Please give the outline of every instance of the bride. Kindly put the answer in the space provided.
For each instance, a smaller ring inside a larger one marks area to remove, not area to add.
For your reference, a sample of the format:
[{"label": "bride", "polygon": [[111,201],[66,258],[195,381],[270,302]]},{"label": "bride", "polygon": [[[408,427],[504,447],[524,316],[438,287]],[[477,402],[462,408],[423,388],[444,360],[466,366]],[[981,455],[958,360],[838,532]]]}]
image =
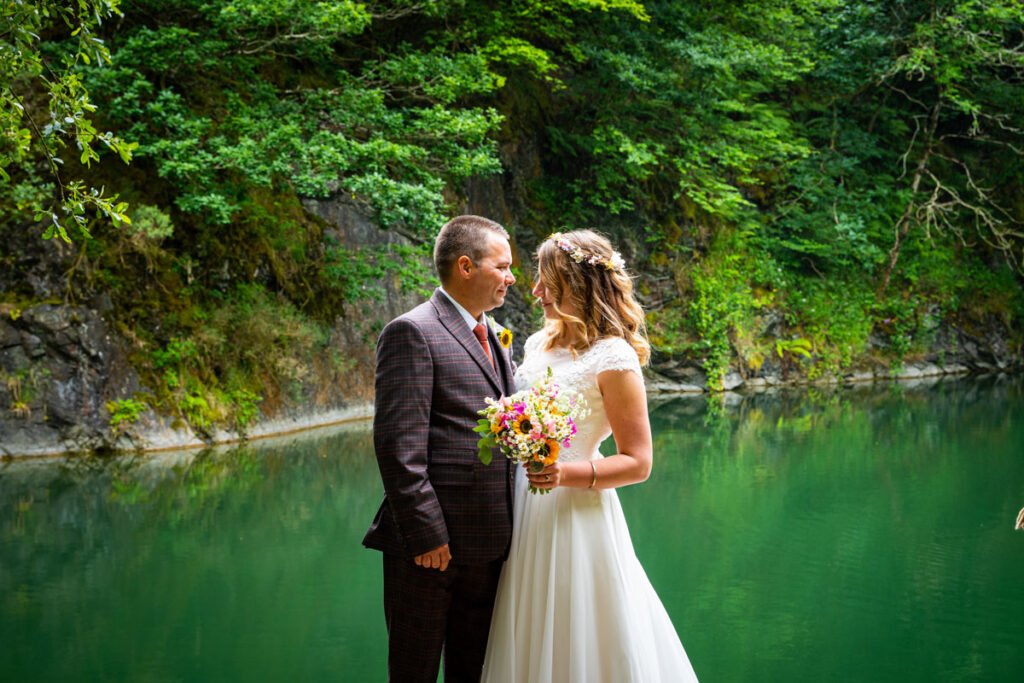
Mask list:
[{"label": "bride", "polygon": [[[652,468],[652,442],[641,368],[651,353],[645,337],[644,313],[632,294],[632,283],[621,258],[605,238],[589,230],[551,235],[537,250],[539,277],[533,292],[544,309],[545,327],[526,340],[525,358],[515,374],[518,389],[537,382],[551,367],[555,381],[584,395],[592,412],[581,423],[570,448],[563,449],[559,461],[537,473],[519,472],[510,555],[501,576],[491,625],[482,679],[489,682],[557,683],[695,681],[696,676],[672,624],[634,552],[615,487],[646,481]],[[613,435],[617,453],[603,458],[597,448],[609,434]],[[528,493],[525,479],[548,495]]]}]

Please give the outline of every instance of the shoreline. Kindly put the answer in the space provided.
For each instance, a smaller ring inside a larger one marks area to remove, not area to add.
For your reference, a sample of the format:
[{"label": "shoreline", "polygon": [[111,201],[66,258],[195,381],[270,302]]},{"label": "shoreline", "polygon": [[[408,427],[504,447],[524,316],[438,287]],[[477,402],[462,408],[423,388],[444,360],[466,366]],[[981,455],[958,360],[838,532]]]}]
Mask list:
[{"label": "shoreline", "polygon": [[[368,402],[348,407],[290,417],[277,417],[254,425],[252,429],[244,434],[228,430],[215,430],[209,440],[200,439],[193,430],[172,428],[167,419],[152,415],[146,420],[148,424],[134,434],[120,436],[109,450],[116,455],[131,453],[154,454],[181,451],[191,451],[271,439],[348,424],[371,420],[373,415],[373,404]],[[0,460],[54,459],[88,453],[94,453],[98,449],[62,448],[62,443],[54,443],[33,449],[28,449],[0,444]]]},{"label": "shoreline", "polygon": [[[355,405],[317,413],[275,418],[259,423],[244,434],[228,430],[216,430],[208,440],[201,439],[190,429],[174,429],[166,418],[151,414],[136,433],[119,437],[110,448],[96,449],[68,448],[62,443],[52,443],[41,447],[29,448],[0,444],[0,462],[54,459],[108,450],[117,455],[132,453],[151,455],[179,451],[185,452],[267,440],[371,421],[373,416],[373,402],[364,402]],[[744,379],[734,372],[728,375],[721,392],[710,392],[704,387],[671,380],[662,376],[647,376],[647,393],[649,398],[657,402],[675,397],[723,396],[736,398],[779,390],[793,390],[822,386],[839,387],[891,382],[940,381],[947,378],[981,377],[1014,373],[1012,368],[972,368],[962,365],[939,366],[926,363],[906,366],[897,373],[854,372],[841,377],[830,376],[811,381],[782,380],[776,377],[757,377]]]},{"label": "shoreline", "polygon": [[734,370],[728,373],[723,379],[722,391],[709,391],[706,387],[674,380],[661,376],[647,379],[648,394],[710,394],[735,393],[738,388],[746,392],[759,392],[767,389],[830,386],[905,381],[945,377],[982,376],[993,374],[1012,374],[1020,369],[1013,367],[971,367],[961,364],[942,366],[929,362],[906,365],[896,372],[881,367],[874,371],[854,371],[841,376],[829,375],[810,380],[803,377],[791,380],[773,374],[744,378]]}]

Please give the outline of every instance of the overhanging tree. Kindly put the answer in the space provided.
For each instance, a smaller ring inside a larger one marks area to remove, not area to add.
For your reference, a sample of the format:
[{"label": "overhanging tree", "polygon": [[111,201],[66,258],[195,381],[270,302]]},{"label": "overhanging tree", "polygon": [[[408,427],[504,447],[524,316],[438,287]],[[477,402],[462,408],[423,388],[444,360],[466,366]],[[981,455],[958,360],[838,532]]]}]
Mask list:
[{"label": "overhanging tree", "polygon": [[[110,63],[109,50],[96,31],[104,20],[120,15],[120,0],[3,0],[0,12],[5,29],[0,34],[0,181],[6,185],[0,192],[14,196],[17,208],[34,213],[34,218],[45,225],[43,238],[59,237],[69,242],[73,233],[88,235],[89,212],[95,211],[117,222],[129,223],[126,204],[102,188],[93,187],[83,179],[79,169],[99,160],[101,149],[106,148],[118,154],[125,163],[129,163],[135,146],[112,132],[98,130],[92,118],[96,109],[78,71],[82,65]],[[50,38],[50,50],[44,51],[41,35]]]}]

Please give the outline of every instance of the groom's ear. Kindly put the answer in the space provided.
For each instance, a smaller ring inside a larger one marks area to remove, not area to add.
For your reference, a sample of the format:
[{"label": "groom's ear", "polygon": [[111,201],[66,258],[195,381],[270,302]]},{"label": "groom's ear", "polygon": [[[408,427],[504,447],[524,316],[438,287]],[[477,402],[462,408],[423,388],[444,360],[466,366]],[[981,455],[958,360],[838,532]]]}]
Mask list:
[{"label": "groom's ear", "polygon": [[457,258],[454,270],[458,276],[464,279],[468,279],[472,275],[472,270],[475,266],[475,265],[468,255],[462,255]]}]

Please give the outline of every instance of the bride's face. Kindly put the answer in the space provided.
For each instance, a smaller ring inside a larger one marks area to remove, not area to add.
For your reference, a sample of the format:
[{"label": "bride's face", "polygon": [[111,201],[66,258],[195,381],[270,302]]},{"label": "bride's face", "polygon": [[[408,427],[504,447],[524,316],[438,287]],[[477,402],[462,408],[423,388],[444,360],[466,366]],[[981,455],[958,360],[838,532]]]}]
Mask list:
[{"label": "bride's face", "polygon": [[561,313],[555,309],[553,298],[554,294],[544,283],[545,279],[542,273],[538,278],[532,290],[532,294],[537,298],[543,309],[545,318],[554,320],[559,319],[567,315],[577,316],[577,312],[570,298],[563,292],[562,300],[557,303]]}]

